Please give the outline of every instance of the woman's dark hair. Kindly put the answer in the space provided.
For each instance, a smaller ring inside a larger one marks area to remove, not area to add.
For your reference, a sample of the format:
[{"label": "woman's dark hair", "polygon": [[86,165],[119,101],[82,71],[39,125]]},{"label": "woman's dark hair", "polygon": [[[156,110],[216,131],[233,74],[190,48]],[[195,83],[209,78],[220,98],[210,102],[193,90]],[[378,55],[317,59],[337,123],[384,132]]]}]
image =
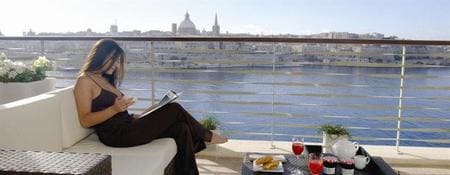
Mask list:
[{"label": "woman's dark hair", "polygon": [[[111,39],[101,39],[94,44],[86,58],[85,64],[81,67],[80,74],[88,72],[104,74],[108,70],[113,66],[116,61],[119,61],[120,69],[114,71],[112,76],[115,80],[111,82],[114,86],[118,85],[119,87],[123,80],[124,74],[125,54],[122,48],[118,44],[118,43]],[[112,59],[111,63],[106,68],[102,70],[102,69],[107,63],[111,59]]]}]

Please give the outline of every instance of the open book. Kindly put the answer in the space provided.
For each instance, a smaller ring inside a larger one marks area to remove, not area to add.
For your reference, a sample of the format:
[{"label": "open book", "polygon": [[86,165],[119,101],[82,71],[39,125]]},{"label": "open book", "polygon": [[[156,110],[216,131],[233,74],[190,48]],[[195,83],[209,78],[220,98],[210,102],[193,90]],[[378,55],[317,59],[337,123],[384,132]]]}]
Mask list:
[{"label": "open book", "polygon": [[179,97],[182,93],[183,92],[180,92],[178,93],[172,90],[168,90],[164,96],[159,103],[156,104],[151,106],[145,110],[140,114],[139,113],[138,118],[140,118],[147,115],[160,108],[167,104],[172,102]]}]

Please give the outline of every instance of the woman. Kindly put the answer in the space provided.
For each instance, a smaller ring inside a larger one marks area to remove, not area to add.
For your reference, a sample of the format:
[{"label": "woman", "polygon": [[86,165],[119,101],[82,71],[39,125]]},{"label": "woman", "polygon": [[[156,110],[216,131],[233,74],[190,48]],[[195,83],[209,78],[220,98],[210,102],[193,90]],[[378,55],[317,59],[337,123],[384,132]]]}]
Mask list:
[{"label": "woman", "polygon": [[134,103],[132,99],[126,99],[119,89],[116,88],[122,83],[124,75],[125,53],[115,41],[108,39],[102,39],[95,43],[88,55],[85,63],[81,70],[74,89],[80,123],[84,127],[94,127],[101,142],[108,146],[117,147],[128,147],[140,145],[148,143],[155,139],[168,137],[176,139],[177,150],[175,166],[177,174],[199,174],[195,160],[195,154],[205,148],[205,142],[213,144],[224,143],[228,141],[225,137],[215,134],[205,128],[197,121],[180,105],[176,103],[169,104],[141,118],[138,118],[128,113],[127,108]]}]

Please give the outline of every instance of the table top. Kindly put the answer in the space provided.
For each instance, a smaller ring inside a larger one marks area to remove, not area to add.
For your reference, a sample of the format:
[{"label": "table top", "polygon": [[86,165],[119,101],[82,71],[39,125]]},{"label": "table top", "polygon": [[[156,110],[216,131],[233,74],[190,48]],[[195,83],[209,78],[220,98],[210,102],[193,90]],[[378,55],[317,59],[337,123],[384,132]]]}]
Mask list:
[{"label": "table top", "polygon": [[28,172],[48,174],[81,174],[85,175],[96,174],[111,174],[111,156],[98,154],[84,153],[55,152],[34,151],[0,150],[0,172]]},{"label": "table top", "polygon": [[[247,175],[260,174],[264,175],[269,174],[275,174],[279,175],[281,174],[286,175],[290,175],[292,171],[293,171],[298,167],[302,171],[304,175],[311,175],[307,166],[307,159],[304,155],[308,155],[308,152],[313,152],[322,151],[321,146],[315,145],[306,145],[306,149],[299,159],[293,154],[281,154],[285,156],[286,160],[283,164],[283,173],[277,173],[255,172],[253,170],[253,164],[248,155],[252,154],[271,155],[271,154],[257,153],[246,153],[243,162],[241,172],[242,175]],[[385,163],[383,159],[379,157],[372,157],[361,147],[356,154],[365,155],[371,157],[371,162],[362,170],[354,169],[354,175],[380,175],[387,174],[391,175],[393,174],[397,174],[389,165]],[[336,169],[336,173],[340,174],[341,170],[339,166]],[[273,155],[281,155],[279,154],[272,154]]]},{"label": "table top", "polygon": [[[309,174],[309,171],[307,167],[306,160],[304,156],[300,156],[299,160],[295,155],[291,154],[292,155],[286,154],[281,154],[285,156],[286,160],[287,161],[283,163],[283,175],[287,175],[292,174],[289,172],[293,171],[298,167],[305,175]],[[255,154],[270,155],[270,154],[254,153],[246,153],[243,162],[241,174],[243,175],[264,174],[282,174],[280,173],[274,173],[258,172],[254,172],[253,169],[253,164],[249,157],[250,154]],[[272,154],[273,155],[281,155],[279,154]]]}]

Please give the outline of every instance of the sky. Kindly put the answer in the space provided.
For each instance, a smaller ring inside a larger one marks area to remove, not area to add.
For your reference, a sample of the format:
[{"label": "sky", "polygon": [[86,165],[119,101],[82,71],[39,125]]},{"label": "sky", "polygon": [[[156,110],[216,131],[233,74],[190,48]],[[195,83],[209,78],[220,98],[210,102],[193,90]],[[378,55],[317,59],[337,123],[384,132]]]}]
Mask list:
[{"label": "sky", "polygon": [[142,30],[140,31],[157,30],[170,31],[172,23],[180,23],[184,18],[184,14],[188,11],[197,29],[210,31],[214,21],[214,16],[217,12],[221,32],[261,34],[310,34],[326,32],[341,32],[364,33],[378,32],[389,36],[394,35],[401,38],[414,39],[450,40],[450,0],[445,0],[0,0],[0,31],[7,36],[21,36],[23,32],[31,29],[36,32],[71,32],[84,31],[89,28],[96,32],[108,32],[111,24],[117,23],[119,31]]}]

